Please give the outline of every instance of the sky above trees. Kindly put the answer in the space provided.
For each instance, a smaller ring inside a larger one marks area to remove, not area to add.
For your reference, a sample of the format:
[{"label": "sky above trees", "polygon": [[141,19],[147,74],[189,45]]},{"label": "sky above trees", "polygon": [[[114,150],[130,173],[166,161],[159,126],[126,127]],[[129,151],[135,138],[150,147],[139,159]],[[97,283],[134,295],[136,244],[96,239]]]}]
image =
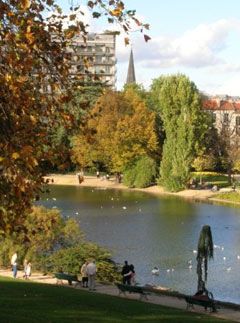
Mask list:
[{"label": "sky above trees", "polygon": [[[194,81],[200,90],[212,94],[219,94],[240,95],[240,90],[239,86],[240,80],[240,2],[236,0],[194,0],[170,0],[166,1],[147,0],[125,0],[125,4],[128,9],[136,9],[141,20],[150,24],[149,36],[153,39],[146,44],[139,33],[132,33],[132,44],[134,55],[137,81],[148,87],[152,79],[164,74],[170,74],[178,72],[186,74]],[[127,74],[127,66],[131,47],[124,47],[123,36],[119,36],[117,42],[118,74],[117,88],[121,88],[125,82]],[[93,21],[91,31],[97,31],[106,29],[104,23],[99,21]],[[71,0],[58,0],[59,4],[66,10]],[[74,3],[86,3],[86,1],[79,1],[75,0]]]}]

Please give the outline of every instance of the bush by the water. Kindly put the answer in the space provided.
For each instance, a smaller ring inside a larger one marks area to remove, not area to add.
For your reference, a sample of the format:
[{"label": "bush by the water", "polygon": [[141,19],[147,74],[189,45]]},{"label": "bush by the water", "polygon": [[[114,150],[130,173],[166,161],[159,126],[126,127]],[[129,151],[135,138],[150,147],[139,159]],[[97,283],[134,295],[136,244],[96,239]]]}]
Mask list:
[{"label": "bush by the water", "polygon": [[120,276],[117,265],[110,259],[111,255],[106,249],[102,248],[97,245],[92,243],[85,242],[70,248],[61,249],[55,252],[44,260],[47,264],[48,268],[51,272],[56,272],[60,271],[68,272],[74,274],[79,274],[81,265],[88,259],[95,259],[97,267],[97,277],[100,281],[105,282],[112,282],[120,280]]},{"label": "bush by the water", "polygon": [[149,186],[153,183],[156,176],[157,170],[156,163],[153,159],[146,156],[140,158],[131,168],[127,169],[124,173],[124,184],[130,187],[144,188]]},{"label": "bush by the water", "polygon": [[60,213],[57,209],[47,209],[43,207],[33,207],[32,212],[26,216],[25,226],[25,232],[17,232],[13,235],[5,237],[0,239],[0,265],[6,267],[10,267],[10,258],[16,251],[18,255],[18,265],[20,269],[24,259],[31,261],[34,270],[40,270],[44,272],[55,272],[61,269],[66,272],[75,274],[79,274],[81,265],[89,258],[95,258],[98,269],[98,278],[103,281],[111,281],[118,280],[119,276],[116,265],[110,259],[111,255],[106,249],[102,248],[95,244],[86,242],[77,222],[73,219],[64,220]]}]

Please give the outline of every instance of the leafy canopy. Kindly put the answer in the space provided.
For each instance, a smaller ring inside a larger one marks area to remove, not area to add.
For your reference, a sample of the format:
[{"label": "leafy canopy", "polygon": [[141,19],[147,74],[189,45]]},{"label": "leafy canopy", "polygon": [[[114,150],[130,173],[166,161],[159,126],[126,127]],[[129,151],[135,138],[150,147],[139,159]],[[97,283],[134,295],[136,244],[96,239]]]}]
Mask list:
[{"label": "leafy canopy", "polygon": [[[51,133],[50,129],[60,126],[67,128],[74,124],[74,115],[66,107],[66,103],[70,101],[76,85],[83,82],[80,76],[73,78],[71,74],[71,55],[68,49],[73,38],[77,35],[86,39],[87,32],[84,23],[78,19],[76,13],[81,11],[79,7],[72,8],[72,13],[69,18],[69,24],[67,28],[63,29],[65,16],[59,6],[52,0],[0,0],[0,139],[0,234],[6,235],[22,231],[24,224],[25,211],[31,207],[32,201],[39,192],[43,181],[42,177],[44,170],[42,166],[46,160],[56,160],[57,151],[52,144]],[[105,1],[96,0],[86,2],[94,18],[102,16],[107,17],[109,23],[115,22],[121,25],[126,33],[130,33],[130,21],[134,21],[141,31],[148,29],[148,25],[142,23],[136,19],[134,10],[127,10],[122,1],[117,0]],[[46,12],[49,12],[49,17],[45,20]]]},{"label": "leafy canopy", "polygon": [[101,164],[105,165],[107,169],[113,172],[120,172],[127,168],[142,156],[149,156],[155,159],[158,152],[158,142],[155,130],[155,120],[156,114],[148,109],[144,101],[135,93],[132,88],[122,93],[107,91],[99,99],[96,104],[90,112],[88,116],[85,124],[80,130],[79,135],[75,136],[73,142],[73,151],[74,159],[82,167],[92,166],[95,164]]}]

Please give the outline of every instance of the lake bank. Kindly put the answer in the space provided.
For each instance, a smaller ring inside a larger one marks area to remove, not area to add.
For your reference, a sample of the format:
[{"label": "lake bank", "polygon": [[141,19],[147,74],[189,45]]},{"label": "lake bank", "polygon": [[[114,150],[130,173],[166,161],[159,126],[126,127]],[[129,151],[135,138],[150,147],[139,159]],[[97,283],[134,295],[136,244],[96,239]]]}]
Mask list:
[{"label": "lake bank", "polygon": [[44,178],[46,179],[50,179],[50,183],[57,185],[66,185],[86,187],[92,187],[116,189],[121,189],[133,191],[140,191],[160,195],[167,195],[178,196],[186,199],[197,200],[204,200],[208,201],[217,194],[208,189],[200,190],[186,190],[174,193],[170,192],[166,192],[162,187],[156,185],[146,188],[141,189],[137,188],[128,188],[122,184],[116,183],[114,179],[110,178],[110,180],[103,179],[92,176],[85,176],[83,182],[79,185],[78,179],[76,175],[66,174],[50,174]]},{"label": "lake bank", "polygon": [[[121,185],[97,179],[98,180],[88,180],[84,185],[91,184],[92,187],[82,187],[78,184],[70,185],[49,185],[50,193],[44,194],[38,204],[42,205],[50,209],[55,208],[59,209],[64,218],[74,218],[79,224],[81,229],[85,233],[86,239],[111,250],[113,260],[121,264],[127,259],[136,267],[138,283],[143,284],[152,283],[168,287],[186,294],[191,294],[195,293],[196,277],[196,253],[199,234],[202,226],[206,224],[210,225],[213,229],[215,248],[214,260],[209,269],[209,277],[213,277],[209,282],[208,288],[219,300],[240,303],[236,285],[240,278],[239,268],[240,254],[239,246],[233,243],[233,239],[238,239],[240,230],[239,212],[236,208],[217,205],[204,199],[202,203],[195,203],[193,199],[186,199],[176,196],[156,194],[146,194],[146,190],[117,189]],[[161,274],[157,277],[153,277],[151,271],[154,266],[159,267]],[[67,175],[68,184],[72,184]],[[227,287],[222,281],[228,281]]]}]

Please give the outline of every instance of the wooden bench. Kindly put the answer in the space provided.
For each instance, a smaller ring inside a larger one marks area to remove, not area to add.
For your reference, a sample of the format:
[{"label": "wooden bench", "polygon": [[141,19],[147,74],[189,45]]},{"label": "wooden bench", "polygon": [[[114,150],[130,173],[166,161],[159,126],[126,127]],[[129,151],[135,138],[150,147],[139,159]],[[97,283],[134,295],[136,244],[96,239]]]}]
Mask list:
[{"label": "wooden bench", "polygon": [[214,301],[213,297],[209,297],[209,294],[213,295],[211,294],[213,293],[208,293],[208,295],[199,295],[189,296],[185,296],[185,299],[187,303],[187,309],[194,308],[194,305],[198,305],[204,307],[206,311],[207,309],[208,307],[212,312],[216,312],[217,310],[216,302]]},{"label": "wooden bench", "polygon": [[63,284],[63,281],[66,280],[67,280],[69,285],[72,285],[72,282],[76,282],[75,287],[75,289],[78,284],[81,284],[81,282],[78,278],[77,275],[75,275],[64,273],[55,273],[55,277],[57,280],[57,284]]},{"label": "wooden bench", "polygon": [[147,295],[151,294],[145,290],[144,291],[144,287],[138,286],[127,285],[118,283],[114,284],[116,285],[119,291],[119,295],[124,294],[126,297],[126,292],[131,293],[136,293],[140,295],[140,299],[141,301],[144,297],[145,300],[149,300],[148,299]]}]

